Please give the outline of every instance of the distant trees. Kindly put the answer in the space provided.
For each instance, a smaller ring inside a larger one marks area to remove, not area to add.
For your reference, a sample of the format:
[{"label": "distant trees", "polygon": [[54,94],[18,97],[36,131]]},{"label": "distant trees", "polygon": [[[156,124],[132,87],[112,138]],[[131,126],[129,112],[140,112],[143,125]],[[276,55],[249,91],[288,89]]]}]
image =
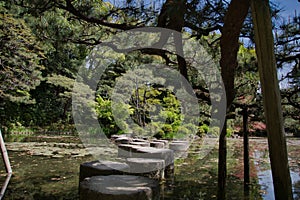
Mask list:
[{"label": "distant trees", "polygon": [[283,111],[285,122],[285,126],[287,131],[299,136],[300,132],[299,118],[300,114],[300,53],[299,41],[300,37],[299,28],[300,17],[299,13],[295,13],[290,15],[288,20],[284,19],[280,22],[278,24],[275,29],[275,49],[277,65],[281,70],[282,74],[280,78],[281,84],[284,86],[281,90],[282,99]]}]

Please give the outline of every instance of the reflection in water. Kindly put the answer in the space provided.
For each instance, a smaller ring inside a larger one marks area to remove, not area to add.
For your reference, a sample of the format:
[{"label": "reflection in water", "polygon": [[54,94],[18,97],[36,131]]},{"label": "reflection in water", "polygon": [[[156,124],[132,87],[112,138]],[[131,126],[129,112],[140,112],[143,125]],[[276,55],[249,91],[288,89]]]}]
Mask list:
[{"label": "reflection in water", "polygon": [[6,177],[6,178],[2,186],[0,194],[0,200],[2,199],[4,195],[6,190],[11,178],[12,174],[10,172]]},{"label": "reflection in water", "polygon": [[[269,162],[263,161],[263,160],[266,156],[264,155],[268,152],[264,151],[264,152],[256,150],[254,154],[254,162],[257,170],[258,182],[264,192],[262,195],[263,199],[268,200],[270,200],[275,199],[274,194],[272,175]],[[300,177],[299,173],[291,170],[290,173],[292,181],[294,199],[299,199],[300,197]]]},{"label": "reflection in water", "polygon": [[[268,200],[275,199],[274,194],[274,193],[271,170],[267,170],[263,171],[259,171],[258,173],[259,183],[261,186],[262,190],[266,191],[265,192],[262,196],[264,197],[262,198]],[[299,199],[300,197],[300,190],[299,186],[300,182],[300,175],[296,172],[292,171],[290,172],[293,186],[293,189],[294,199]]]}]

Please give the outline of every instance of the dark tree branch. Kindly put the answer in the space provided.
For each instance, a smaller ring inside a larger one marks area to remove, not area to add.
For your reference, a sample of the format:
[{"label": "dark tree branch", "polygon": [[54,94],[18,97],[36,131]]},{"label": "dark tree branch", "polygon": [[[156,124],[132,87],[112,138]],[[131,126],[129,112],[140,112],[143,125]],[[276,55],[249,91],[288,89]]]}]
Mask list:
[{"label": "dark tree branch", "polygon": [[298,59],[300,59],[300,53],[295,55],[289,56],[283,56],[277,55],[277,56],[276,60],[281,63],[292,61]]},{"label": "dark tree branch", "polygon": [[199,27],[196,25],[189,22],[185,21],[184,27],[186,27],[192,29],[192,30],[197,31],[197,35],[193,35],[195,36],[199,37],[198,38],[202,36],[202,35],[207,36],[212,32],[215,31],[219,30],[219,32],[222,28],[222,26],[221,25],[217,25],[212,27],[204,28]]},{"label": "dark tree branch", "polygon": [[75,16],[87,22],[92,23],[93,23],[108,27],[123,30],[129,30],[135,28],[141,27],[143,26],[131,25],[130,25],[126,23],[116,24],[118,23],[111,23],[106,21],[106,16],[103,17],[105,18],[96,18],[91,16],[87,16],[85,15],[77,9],[76,9],[72,3],[72,0],[65,0],[66,4],[67,5],[65,5],[58,3],[57,4],[58,7],[69,12]]}]

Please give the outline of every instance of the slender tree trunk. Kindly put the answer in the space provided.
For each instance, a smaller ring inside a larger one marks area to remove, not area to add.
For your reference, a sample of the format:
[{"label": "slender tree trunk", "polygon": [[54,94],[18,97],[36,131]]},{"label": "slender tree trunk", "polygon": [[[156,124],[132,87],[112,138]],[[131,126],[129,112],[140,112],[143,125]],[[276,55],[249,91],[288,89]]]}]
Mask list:
[{"label": "slender tree trunk", "polygon": [[[221,58],[220,63],[222,76],[226,91],[227,105],[227,109],[228,111],[234,99],[235,94],[234,87],[234,78],[235,70],[238,64],[237,61],[237,53],[239,49],[239,38],[241,29],[244,21],[247,15],[250,5],[249,0],[232,0],[230,4],[224,20],[224,25],[222,31],[222,35],[220,43],[221,49]],[[225,120],[225,124],[219,138],[219,151],[218,174],[218,199],[223,200],[225,199],[226,173],[226,157],[227,153],[226,144],[226,138],[227,120]]]},{"label": "slender tree trunk", "polygon": [[219,149],[218,168],[218,199],[221,200],[225,199],[226,195],[226,185],[227,167],[227,160],[226,162],[227,156],[227,143],[226,136],[227,126],[227,122],[226,124],[227,119],[225,117],[225,122],[222,130],[220,135],[219,142]]},{"label": "slender tree trunk", "polygon": [[243,140],[244,144],[244,188],[245,196],[248,196],[249,194],[250,175],[250,171],[249,154],[249,147],[248,122],[248,107],[245,105],[244,104],[243,111],[243,128],[244,136]]},{"label": "slender tree trunk", "polygon": [[259,71],[262,88],[265,114],[267,125],[268,141],[274,188],[275,198],[279,200],[284,199],[288,200],[293,199],[292,188],[286,144],[286,140],[284,132],[280,92],[278,82],[276,64],[274,52],[274,40],[273,36],[269,2],[268,0],[251,0],[252,18],[253,16],[256,48],[256,55],[257,53]]},{"label": "slender tree trunk", "polygon": [[286,139],[284,133],[283,119],[281,107],[281,100],[278,82],[276,65],[274,51],[274,40],[272,30],[269,2],[268,0],[251,0],[251,6],[254,25],[256,49],[258,60],[260,79],[262,87],[265,114],[267,127],[269,150],[271,165],[275,197],[278,200],[288,200],[293,199],[291,182],[286,144]]}]

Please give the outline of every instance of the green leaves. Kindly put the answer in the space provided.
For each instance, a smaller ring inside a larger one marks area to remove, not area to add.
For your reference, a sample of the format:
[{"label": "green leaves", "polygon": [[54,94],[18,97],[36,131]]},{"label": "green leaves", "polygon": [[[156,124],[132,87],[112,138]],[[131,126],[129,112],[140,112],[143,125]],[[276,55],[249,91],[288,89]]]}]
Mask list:
[{"label": "green leaves", "polygon": [[44,67],[39,62],[45,57],[35,37],[33,36],[31,31],[22,19],[15,18],[13,15],[0,13],[0,49],[1,47],[0,58],[1,62],[0,69],[0,98],[8,99],[14,102],[33,103],[29,91],[39,85],[42,78],[41,75],[41,71]]}]

